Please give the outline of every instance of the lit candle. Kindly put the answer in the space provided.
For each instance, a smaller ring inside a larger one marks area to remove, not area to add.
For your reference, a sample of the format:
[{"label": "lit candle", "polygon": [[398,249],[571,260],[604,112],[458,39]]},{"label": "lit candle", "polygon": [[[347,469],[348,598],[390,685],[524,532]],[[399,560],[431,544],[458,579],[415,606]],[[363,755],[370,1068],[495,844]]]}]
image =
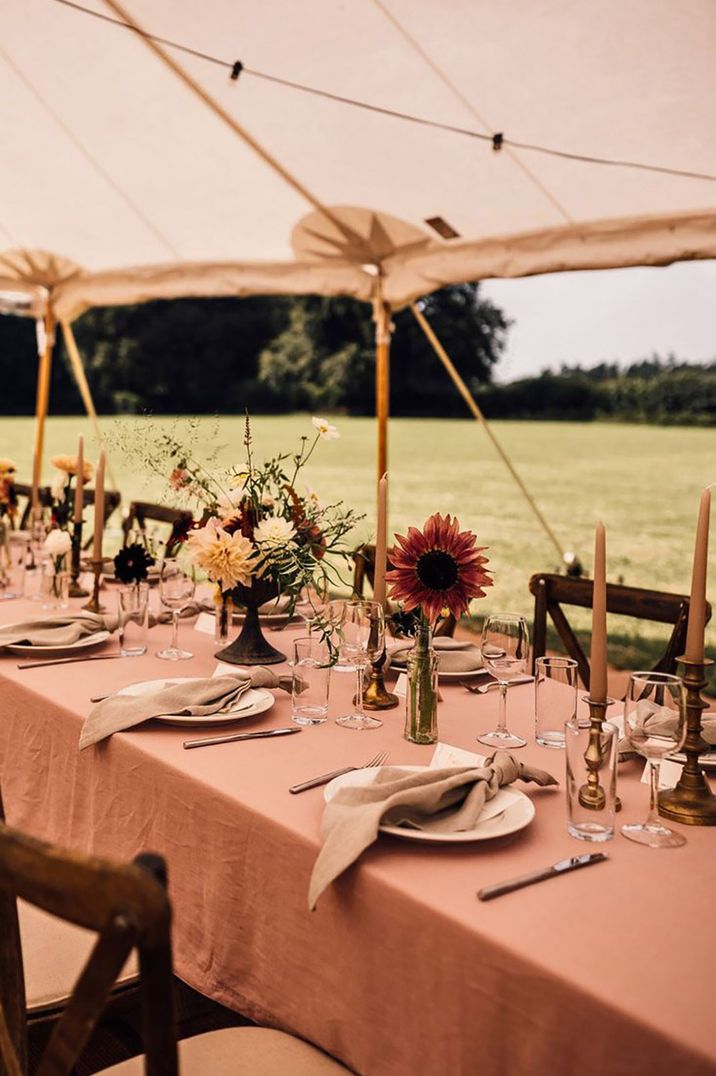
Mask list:
[{"label": "lit candle", "polygon": [[710,489],[706,488],[701,495],[694,553],[685,656],[687,660],[698,663],[704,662],[705,607],[709,528],[711,497]]},{"label": "lit candle", "polygon": [[385,579],[387,556],[387,502],[388,478],[386,472],[380,480],[378,491],[378,507],[376,541],[374,577],[374,600],[384,606],[386,595],[386,584]]},{"label": "lit candle", "polygon": [[39,494],[40,470],[39,463],[39,457],[36,448],[33,452],[32,477],[32,492],[31,496],[32,512],[34,518],[38,518],[40,505]]},{"label": "lit candle", "polygon": [[83,510],[84,470],[84,455],[83,438],[80,434],[78,442],[77,471],[75,485],[74,510],[74,522],[79,524],[82,520]]},{"label": "lit candle", "polygon": [[99,563],[102,559],[102,546],[104,523],[104,492],[105,458],[104,449],[101,449],[96,473],[95,488],[94,535],[93,559]]},{"label": "lit candle", "polygon": [[596,527],[593,581],[592,624],[590,667],[590,698],[597,702],[605,702],[607,698],[607,645],[606,622],[606,542],[604,525],[599,521]]}]

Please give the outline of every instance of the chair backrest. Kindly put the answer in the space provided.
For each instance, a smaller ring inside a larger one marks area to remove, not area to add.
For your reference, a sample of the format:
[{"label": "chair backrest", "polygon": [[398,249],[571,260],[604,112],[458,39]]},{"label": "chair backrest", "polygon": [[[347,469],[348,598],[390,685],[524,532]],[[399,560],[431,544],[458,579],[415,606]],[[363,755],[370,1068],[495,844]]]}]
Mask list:
[{"label": "chair backrest", "polygon": [[123,522],[124,546],[128,544],[132,531],[139,530],[146,544],[146,526],[148,521],[169,524],[169,532],[166,544],[167,553],[171,550],[172,545],[176,543],[177,535],[185,533],[193,521],[193,516],[191,511],[148,502],[132,501]]},{"label": "chair backrest", "polygon": [[[26,528],[29,521],[32,505],[32,485],[15,482],[15,490],[19,498],[25,498],[25,503],[22,511],[19,525],[21,529]],[[112,514],[118,507],[121,502],[121,495],[118,491],[110,490],[105,490],[104,497],[104,513],[105,523]],[[50,507],[52,502],[51,490],[49,486],[39,487],[39,496],[40,504],[44,507]],[[88,506],[94,506],[95,500],[95,490],[84,488],[83,493],[83,505]],[[88,540],[91,541],[91,534]]]},{"label": "chair backrest", "polygon": [[27,1024],[21,944],[16,901],[22,899],[63,920],[96,932],[98,939],[68,1001],[51,1034],[36,1071],[36,1076],[70,1076],[101,1015],[112,987],[133,947],[138,948],[142,997],[144,1050],[147,1076],[174,1076],[178,1073],[170,933],[171,911],[165,887],[166,875],[163,859],[153,855],[138,856],[133,863],[123,865],[63,850],[6,827],[0,801],[0,1075],[5,1076],[28,1076]]},{"label": "chair backrest", "polygon": [[[358,599],[364,596],[366,579],[372,588],[374,584],[376,548],[374,544],[366,543],[354,549],[352,556],[354,563],[353,593]],[[435,633],[438,636],[453,636],[456,625],[456,619],[450,614],[445,618],[441,620]],[[390,561],[390,550],[388,550],[388,557],[387,567],[390,571],[393,567]]]},{"label": "chair backrest", "polygon": [[[590,671],[589,662],[563,610],[562,605],[592,609],[593,581],[585,578],[575,578],[554,574],[537,573],[529,580],[529,588],[535,599],[532,668],[534,673],[536,659],[545,654],[547,638],[547,615],[549,615],[570,657],[577,661],[579,675],[586,689],[590,687]],[[674,625],[664,652],[654,667],[654,671],[674,673],[677,667],[677,659],[684,651],[688,619],[689,597],[681,595],[607,583],[607,612],[648,621]],[[707,604],[707,623],[711,615],[711,607]]]}]

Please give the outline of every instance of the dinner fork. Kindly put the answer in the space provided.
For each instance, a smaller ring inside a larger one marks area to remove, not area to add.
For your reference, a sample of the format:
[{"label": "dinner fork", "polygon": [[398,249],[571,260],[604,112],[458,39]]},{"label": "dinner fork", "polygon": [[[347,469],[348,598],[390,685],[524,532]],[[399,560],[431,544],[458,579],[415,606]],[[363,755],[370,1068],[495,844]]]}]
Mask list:
[{"label": "dinner fork", "polygon": [[[462,680],[461,685],[469,691],[475,693],[484,694],[493,689],[497,689],[499,685],[498,681],[494,680],[489,683],[477,686]],[[513,686],[517,686],[521,684],[532,683],[535,677],[527,676],[508,681],[508,687]]]},{"label": "dinner fork", "polygon": [[385,750],[378,753],[364,764],[357,766],[350,766],[324,774],[293,786],[289,790],[293,795],[328,783],[335,778],[344,774],[364,768],[383,766],[389,757],[390,752]]}]

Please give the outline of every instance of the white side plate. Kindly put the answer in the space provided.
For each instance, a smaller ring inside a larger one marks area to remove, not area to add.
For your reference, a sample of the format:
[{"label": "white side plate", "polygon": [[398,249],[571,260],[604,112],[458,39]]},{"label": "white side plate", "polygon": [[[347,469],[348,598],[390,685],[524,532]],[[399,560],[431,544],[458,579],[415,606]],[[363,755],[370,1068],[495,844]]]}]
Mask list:
[{"label": "white side plate", "polygon": [[[29,657],[40,655],[47,657],[64,654],[97,646],[105,642],[110,636],[110,631],[102,630],[85,636],[74,643],[61,646],[55,645],[38,645],[32,646],[24,644],[9,644],[4,649],[11,653]],[[7,626],[11,628],[12,624]]]}]

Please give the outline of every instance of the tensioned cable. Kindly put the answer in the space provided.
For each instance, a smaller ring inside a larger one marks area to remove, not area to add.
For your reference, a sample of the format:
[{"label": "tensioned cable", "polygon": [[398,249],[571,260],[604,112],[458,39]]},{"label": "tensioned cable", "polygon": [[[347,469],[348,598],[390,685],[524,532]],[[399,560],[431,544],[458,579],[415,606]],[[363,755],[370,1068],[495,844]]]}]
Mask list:
[{"label": "tensioned cable", "polygon": [[562,159],[602,166],[626,168],[678,177],[716,182],[716,174],[706,173],[620,158],[613,158],[577,153],[506,137],[503,133],[489,134],[458,125],[452,124],[373,104],[251,68],[236,61],[228,61],[170,39],[155,35],[123,21],[87,8],[73,0],[52,0],[57,3],[92,17],[132,32],[157,44],[163,45],[221,67],[231,72],[234,77],[238,77],[237,72],[307,94],[418,125],[482,141],[489,144],[495,149],[510,147]]},{"label": "tensioned cable", "polygon": [[179,253],[170,241],[132,200],[116,181],[91,154],[82,142],[49,104],[24,72],[23,73],[0,46],[0,54],[6,63],[51,118],[105,182],[174,258],[180,258]]}]

